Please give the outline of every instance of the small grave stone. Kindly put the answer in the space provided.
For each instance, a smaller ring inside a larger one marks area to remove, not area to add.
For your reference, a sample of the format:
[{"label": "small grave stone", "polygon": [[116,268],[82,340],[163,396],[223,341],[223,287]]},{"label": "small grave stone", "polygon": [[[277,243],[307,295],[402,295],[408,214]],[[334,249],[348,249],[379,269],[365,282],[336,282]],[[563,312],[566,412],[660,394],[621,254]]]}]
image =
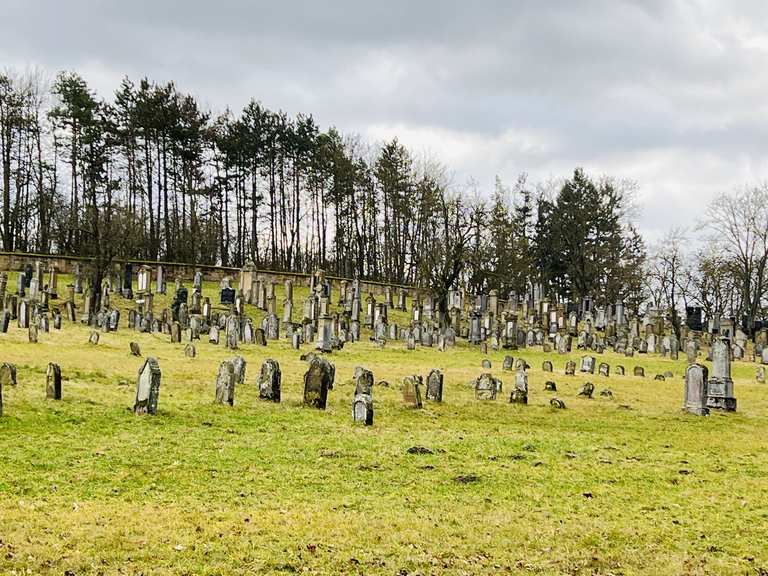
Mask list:
[{"label": "small grave stone", "polygon": [[573,376],[575,375],[576,365],[575,361],[571,360],[569,360],[566,364],[565,371],[565,375],[568,376]]},{"label": "small grave stone", "polygon": [[475,396],[477,400],[496,400],[498,392],[501,392],[501,381],[495,378],[489,373],[484,373],[475,381]]},{"label": "small grave stone", "polygon": [[220,338],[220,328],[216,325],[211,325],[209,332],[209,343],[211,344],[218,345]]},{"label": "small grave stone", "polygon": [[580,372],[594,374],[595,364],[596,361],[594,357],[590,356],[582,356],[581,361]]},{"label": "small grave stone", "polygon": [[234,367],[231,361],[225,360],[220,364],[217,376],[215,390],[215,403],[220,404],[228,404],[232,407],[234,403],[235,387],[236,380]]},{"label": "small grave stone", "polygon": [[482,362],[482,368],[485,369],[491,369],[492,365],[490,360],[488,359],[483,359]]},{"label": "small grave stone", "polygon": [[30,324],[28,330],[28,339],[30,343],[37,343],[38,341],[38,328],[36,324]]},{"label": "small grave stone", "polygon": [[196,356],[196,349],[194,345],[190,343],[185,346],[184,352],[186,357],[189,358],[195,358]]},{"label": "small grave stone", "polygon": [[600,390],[600,396],[602,397],[613,398],[613,394],[611,390],[607,388]]},{"label": "small grave stone", "polygon": [[505,371],[512,371],[514,368],[514,360],[512,356],[508,355],[504,357],[502,368]]},{"label": "small grave stone", "polygon": [[550,401],[550,405],[552,408],[559,409],[566,409],[566,406],[563,400],[556,398],[552,398]]},{"label": "small grave stone", "polygon": [[156,358],[148,357],[138,373],[136,397],[134,407],[134,414],[145,414],[156,415],[161,381],[161,372]]},{"label": "small grave stone", "polygon": [[552,371],[553,373],[553,365],[551,361],[547,360],[545,360],[542,364],[542,371],[551,373]]},{"label": "small grave stone", "polygon": [[309,361],[309,366],[307,371],[304,376],[304,404],[316,408],[325,410],[328,392],[333,386],[335,370],[332,364],[320,356],[316,355],[312,355]]},{"label": "small grave stone", "polygon": [[406,407],[418,409],[422,409],[422,399],[421,395],[422,379],[421,375],[412,375],[404,378],[403,381],[402,391],[403,401]]},{"label": "small grave stone", "polygon": [[765,367],[761,366],[756,369],[756,381],[759,383],[766,383]]},{"label": "small grave stone", "polygon": [[136,342],[130,342],[130,351],[133,356],[141,357],[140,345]]},{"label": "small grave stone", "polygon": [[279,403],[281,400],[281,373],[279,364],[276,360],[270,359],[266,359],[262,364],[260,372],[257,378],[257,385],[259,389],[259,395],[260,399]]},{"label": "small grave stone", "polygon": [[618,376],[624,376],[625,374],[625,370],[624,366],[620,365],[617,365],[615,368],[615,374]]},{"label": "small grave stone", "polygon": [[528,376],[524,370],[517,370],[515,377],[515,384],[510,396],[510,403],[528,404]]},{"label": "small grave stone", "polygon": [[599,375],[603,377],[609,377],[610,373],[610,365],[604,362],[599,364]]},{"label": "small grave stone", "polygon": [[46,372],[46,398],[48,399],[61,400],[62,396],[62,392],[61,371],[60,366],[54,363],[49,363]]},{"label": "small grave stone", "polygon": [[431,369],[427,377],[426,398],[429,401],[441,402],[443,393],[443,379],[444,379],[442,371],[438,369]]},{"label": "small grave stone", "polygon": [[586,382],[579,388],[578,395],[581,396],[592,399],[594,390],[594,385],[590,382]]},{"label": "small grave stone", "polygon": [[245,384],[246,372],[246,360],[241,356],[236,356],[231,359],[235,376],[235,381],[237,385],[241,385]]},{"label": "small grave stone", "polygon": [[355,386],[355,392],[352,404],[352,409],[353,421],[363,423],[366,425],[373,425],[373,405],[372,392],[374,381],[373,373],[363,367],[357,367],[354,374]]},{"label": "small grave stone", "polygon": [[546,382],[545,383],[545,388],[544,386],[545,391],[557,391],[557,387],[555,382],[553,381],[548,381]]},{"label": "small grave stone", "polygon": [[8,387],[9,386],[17,386],[17,374],[16,365],[8,363],[3,363],[0,367],[0,386]]},{"label": "small grave stone", "polygon": [[633,375],[636,377],[641,377],[641,378],[645,377],[645,372],[643,367],[641,366],[636,366],[633,371]]}]

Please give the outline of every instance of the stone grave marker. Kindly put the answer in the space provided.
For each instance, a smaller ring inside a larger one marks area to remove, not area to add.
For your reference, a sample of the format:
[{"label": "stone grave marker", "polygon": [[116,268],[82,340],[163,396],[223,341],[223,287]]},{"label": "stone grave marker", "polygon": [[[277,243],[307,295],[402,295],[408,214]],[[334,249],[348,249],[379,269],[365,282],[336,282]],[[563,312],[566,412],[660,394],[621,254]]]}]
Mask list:
[{"label": "stone grave marker", "polygon": [[546,381],[545,384],[544,390],[547,391],[557,391],[557,387],[555,382],[553,381]]},{"label": "stone grave marker", "polygon": [[408,407],[418,409],[422,408],[422,399],[421,395],[422,377],[417,375],[406,376],[403,380],[402,393],[404,404]]},{"label": "stone grave marker", "polygon": [[565,375],[568,376],[573,376],[575,375],[576,365],[575,361],[571,360],[569,360],[566,364],[565,371]]},{"label": "stone grave marker", "polygon": [[685,385],[683,411],[700,416],[709,415],[708,400],[708,370],[706,366],[694,363],[688,366],[685,376]]},{"label": "stone grave marker", "polygon": [[477,400],[495,400],[501,391],[501,381],[495,378],[489,373],[484,373],[475,381],[475,396]]},{"label": "stone grave marker", "polygon": [[552,371],[553,373],[553,365],[551,361],[547,360],[545,360],[542,364],[542,371],[551,373]]},{"label": "stone grave marker", "polygon": [[579,388],[578,395],[581,396],[592,399],[594,390],[594,385],[590,382],[586,382]]},{"label": "stone grave marker", "polygon": [[6,388],[9,386],[17,386],[17,370],[14,364],[7,363],[3,363],[0,367],[0,386],[5,386]]},{"label": "stone grave marker", "polygon": [[189,358],[196,358],[196,349],[194,345],[190,343],[185,346],[184,352],[186,357]]},{"label": "stone grave marker", "polygon": [[54,363],[49,363],[46,372],[46,398],[48,399],[61,400],[62,396],[62,388],[61,371],[60,366]]},{"label": "stone grave marker", "polygon": [[641,378],[645,377],[645,372],[643,367],[641,366],[635,366],[634,370],[633,371],[633,375],[636,377],[641,377]]},{"label": "stone grave marker", "polygon": [[620,365],[617,365],[615,368],[615,374],[618,376],[624,376],[625,374],[625,370],[624,366]]},{"label": "stone grave marker", "polygon": [[443,388],[443,381],[444,379],[442,371],[438,369],[431,369],[427,377],[426,398],[429,401],[442,402]]},{"label": "stone grave marker", "polygon": [[609,377],[610,373],[610,365],[604,362],[599,364],[599,375],[603,377]]},{"label": "stone grave marker", "polygon": [[714,340],[711,347],[713,365],[711,375],[707,381],[707,392],[708,396],[707,405],[710,409],[719,409],[729,411],[735,411],[737,402],[734,396],[734,387],[731,375],[730,358],[728,342],[727,338],[719,337]]},{"label": "stone grave marker", "polygon": [[304,404],[316,408],[325,410],[326,406],[328,391],[332,389],[335,372],[333,365],[320,355],[312,355],[309,360],[309,366],[307,371],[304,376]]},{"label": "stone grave marker", "polygon": [[234,367],[231,361],[225,360],[220,364],[216,380],[215,391],[215,403],[220,404],[228,404],[233,407],[235,392],[235,384],[236,380]]},{"label": "stone grave marker", "polygon": [[136,397],[133,410],[135,414],[145,414],[156,415],[161,381],[161,371],[158,363],[155,358],[149,357],[145,361],[138,374]]},{"label": "stone grave marker", "polygon": [[268,359],[262,363],[260,372],[257,378],[257,384],[259,391],[259,395],[260,399],[279,403],[281,400],[281,373],[279,364],[276,360]]},{"label": "stone grave marker", "polygon": [[524,370],[517,370],[515,376],[515,383],[510,396],[510,403],[528,404],[528,376]]}]

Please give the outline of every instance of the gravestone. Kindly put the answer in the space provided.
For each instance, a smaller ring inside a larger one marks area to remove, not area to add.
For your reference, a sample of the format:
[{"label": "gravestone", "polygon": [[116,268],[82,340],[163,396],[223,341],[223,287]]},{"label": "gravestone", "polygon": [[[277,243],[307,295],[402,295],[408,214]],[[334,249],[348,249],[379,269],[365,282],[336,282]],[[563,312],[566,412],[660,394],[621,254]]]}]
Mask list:
[{"label": "gravestone", "polygon": [[362,367],[356,367],[354,372],[355,388],[355,393],[353,398],[352,407],[353,422],[360,422],[366,425],[372,425],[374,412],[373,408],[372,391],[374,382],[374,378],[372,372]]},{"label": "gravestone", "polygon": [[578,395],[581,396],[592,399],[594,390],[594,385],[590,382],[586,382],[579,388]]},{"label": "gravestone", "polygon": [[483,359],[481,364],[483,369],[491,369],[492,367],[491,361],[488,359]]},{"label": "gravestone", "polygon": [[566,409],[566,405],[563,400],[556,398],[552,398],[550,401],[550,405],[552,408],[559,409]]},{"label": "gravestone", "polygon": [[443,388],[443,381],[444,379],[442,371],[438,369],[431,369],[427,377],[426,398],[429,401],[442,402]]},{"label": "gravestone", "polygon": [[130,342],[129,346],[131,354],[138,357],[141,356],[140,345],[136,342]]},{"label": "gravestone", "polygon": [[216,325],[211,325],[209,332],[209,343],[211,344],[218,345],[220,338],[220,328]]},{"label": "gravestone", "polygon": [[542,363],[542,371],[547,372],[553,372],[553,365],[551,361],[547,360]]},{"label": "gravestone", "polygon": [[580,372],[594,374],[595,365],[596,361],[594,357],[590,356],[582,356],[581,361]]},{"label": "gravestone", "polygon": [[633,371],[633,375],[636,377],[645,377],[644,367],[640,366],[635,366],[634,370]]},{"label": "gravestone", "polygon": [[711,375],[708,379],[707,384],[707,392],[708,396],[707,405],[710,409],[719,409],[729,411],[736,411],[736,399],[734,396],[734,387],[731,375],[729,341],[727,338],[719,337],[713,341],[711,348],[713,365]]},{"label": "gravestone", "polygon": [[171,325],[170,342],[173,343],[180,343],[182,338],[182,331],[181,324],[176,321]]},{"label": "gravestone", "polygon": [[528,376],[524,370],[517,370],[515,377],[515,384],[510,396],[510,403],[527,404],[528,398]]},{"label": "gravestone", "polygon": [[234,403],[235,387],[235,374],[234,367],[231,361],[225,360],[220,364],[217,376],[215,388],[215,403],[220,404],[228,404],[232,407]]},{"label": "gravestone", "polygon": [[241,356],[234,356],[231,360],[235,376],[236,385],[241,385],[245,384],[246,370],[246,360]]},{"label": "gravestone", "polygon": [[161,381],[161,372],[156,358],[148,357],[138,373],[136,398],[133,410],[135,414],[145,414],[156,415]]},{"label": "gravestone", "polygon": [[695,340],[688,340],[685,347],[686,351],[686,357],[688,364],[695,364],[697,356],[697,346]]},{"label": "gravestone", "polygon": [[262,363],[260,372],[257,378],[257,384],[259,391],[259,399],[280,403],[281,399],[281,372],[279,364],[276,360],[268,359]]},{"label": "gravestone", "polygon": [[495,378],[489,373],[484,373],[475,381],[475,396],[477,400],[494,400],[497,398],[497,394],[501,391],[501,381]]},{"label": "gravestone", "polygon": [[418,409],[422,409],[422,400],[421,395],[422,377],[418,375],[412,375],[404,378],[403,380],[402,393],[403,401],[406,407]]},{"label": "gravestone", "polygon": [[36,324],[30,324],[28,330],[28,339],[30,343],[37,343],[38,341],[38,328]]},{"label": "gravestone", "polygon": [[766,383],[765,367],[761,366],[756,369],[756,381],[759,383]]},{"label": "gravestone", "polygon": [[9,386],[17,386],[17,370],[14,364],[7,363],[3,363],[0,367],[0,386],[8,387]]},{"label": "gravestone", "polygon": [[46,372],[46,398],[48,399],[61,400],[62,396],[62,392],[61,371],[60,366],[54,363],[49,363]]},{"label": "gravestone", "polygon": [[603,377],[609,377],[610,373],[610,365],[604,362],[599,364],[599,375]]},{"label": "gravestone", "polygon": [[565,375],[568,376],[573,376],[575,375],[576,365],[575,361],[571,360],[569,360],[566,364],[565,371]]},{"label": "gravestone", "polygon": [[504,357],[502,368],[505,371],[512,371],[514,367],[514,360],[512,356],[508,355]]},{"label": "gravestone", "polygon": [[553,381],[546,381],[545,384],[544,390],[547,391],[557,391],[557,387],[555,382]]},{"label": "gravestone", "polygon": [[699,364],[692,364],[686,369],[683,411],[700,416],[709,415],[708,400],[708,371],[707,367]]},{"label": "gravestone", "polygon": [[184,354],[185,353],[186,358],[195,358],[196,356],[196,349],[194,345],[190,343],[185,346]]},{"label": "gravestone", "polygon": [[625,374],[625,370],[624,366],[620,365],[617,365],[615,368],[615,374],[618,376],[624,376]]},{"label": "gravestone", "polygon": [[332,389],[335,371],[333,365],[321,356],[317,355],[313,355],[310,359],[308,369],[304,376],[304,404],[316,408],[325,410],[326,406],[328,391]]}]

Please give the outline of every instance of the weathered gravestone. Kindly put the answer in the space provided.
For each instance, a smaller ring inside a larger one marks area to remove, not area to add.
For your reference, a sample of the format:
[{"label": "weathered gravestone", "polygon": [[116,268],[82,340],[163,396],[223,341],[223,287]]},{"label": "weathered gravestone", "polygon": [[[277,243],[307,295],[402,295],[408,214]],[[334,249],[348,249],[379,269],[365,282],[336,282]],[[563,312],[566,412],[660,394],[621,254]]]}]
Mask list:
[{"label": "weathered gravestone", "polygon": [[766,381],[765,371],[765,367],[761,366],[756,369],[756,381],[759,383],[765,383]]},{"label": "weathered gravestone", "polygon": [[37,343],[38,341],[38,328],[36,324],[30,324],[28,330],[28,339],[30,343]]},{"label": "weathered gravestone", "polygon": [[566,406],[563,400],[559,399],[555,397],[550,400],[550,406],[555,409],[566,409]]},{"label": "weathered gravestone", "polygon": [[3,363],[0,367],[0,386],[5,386],[6,388],[9,386],[17,386],[17,374],[16,365],[8,363]]},{"label": "weathered gravestone", "polygon": [[46,372],[46,398],[48,399],[61,400],[62,396],[62,390],[61,371],[60,366],[54,363],[49,363]]},{"label": "weathered gravestone", "polygon": [[138,373],[136,397],[134,407],[134,414],[145,414],[156,415],[161,381],[161,372],[156,358],[148,357]]},{"label": "weathered gravestone", "polygon": [[335,370],[332,364],[322,357],[317,355],[311,355],[309,362],[309,366],[307,371],[304,376],[304,404],[316,408],[325,410],[328,392],[333,386]]},{"label": "weathered gravestone", "polygon": [[734,396],[734,387],[731,375],[730,359],[728,343],[728,339],[724,338],[716,338],[711,346],[713,367],[711,375],[708,379],[707,384],[707,392],[708,396],[707,405],[710,409],[719,409],[729,411],[735,411],[737,402]]},{"label": "weathered gravestone", "polygon": [[426,396],[427,401],[432,401],[441,402],[443,393],[443,379],[444,379],[442,371],[438,369],[431,369],[427,377]]},{"label": "weathered gravestone", "polygon": [[220,364],[216,380],[215,391],[215,403],[220,404],[228,404],[233,407],[234,402],[236,378],[233,364],[230,360],[225,360]]},{"label": "weathered gravestone", "polygon": [[617,365],[615,368],[615,374],[618,376],[624,376],[625,374],[625,370],[624,366],[620,365]]},{"label": "weathered gravestone", "polygon": [[490,360],[488,359],[483,359],[481,364],[483,369],[491,369],[492,365]]},{"label": "weathered gravestone", "polygon": [[196,356],[196,349],[194,345],[190,343],[185,346],[184,352],[186,357],[189,358],[195,358]]},{"label": "weathered gravestone", "polygon": [[242,385],[245,383],[246,373],[246,360],[241,356],[236,356],[231,359],[235,376],[235,381],[237,385]]},{"label": "weathered gravestone", "polygon": [[140,345],[136,342],[130,342],[130,351],[133,356],[141,357]]},{"label": "weathered gravestone", "polygon": [[582,356],[581,361],[580,372],[594,374],[595,364],[596,361],[594,357],[590,356]]},{"label": "weathered gravestone", "polygon": [[604,362],[599,364],[599,375],[603,377],[609,377],[610,373],[610,365]]},{"label": "weathered gravestone", "polygon": [[259,391],[259,395],[260,399],[279,403],[281,400],[281,372],[279,364],[276,360],[268,359],[262,363],[260,372],[257,378],[257,384]]},{"label": "weathered gravestone", "polygon": [[575,375],[576,365],[575,361],[571,360],[570,360],[566,362],[565,371],[565,375],[568,376],[573,376]]},{"label": "weathered gravestone", "polygon": [[502,368],[505,371],[512,371],[514,368],[514,360],[512,356],[508,355],[504,357]]},{"label": "weathered gravestone", "polygon": [[422,408],[422,399],[421,395],[422,379],[421,375],[412,375],[404,378],[403,381],[402,391],[403,401],[406,407],[419,409]]},{"label": "weathered gravestone", "polygon": [[495,400],[502,387],[501,381],[495,378],[489,373],[484,373],[475,381],[475,396],[477,400]]},{"label": "weathered gravestone", "polygon": [[551,361],[547,360],[545,360],[542,364],[542,371],[551,373],[552,371],[553,373],[553,365]]},{"label": "weathered gravestone", "polygon": [[545,384],[544,390],[547,391],[557,391],[557,387],[555,382],[553,381],[546,381]]},{"label": "weathered gravestone", "polygon": [[643,367],[641,366],[635,366],[633,373],[635,377],[645,377],[645,372]]},{"label": "weathered gravestone", "polygon": [[528,398],[528,376],[524,370],[518,370],[515,375],[515,383],[510,396],[510,403],[514,403],[527,404]]},{"label": "weathered gravestone", "polygon": [[590,382],[586,382],[579,388],[578,395],[581,396],[592,399],[594,390],[594,385]]},{"label": "weathered gravestone", "polygon": [[218,345],[220,337],[220,328],[216,325],[211,325],[209,332],[209,343],[211,344]]},{"label": "weathered gravestone", "polygon": [[707,407],[708,391],[708,370],[706,366],[696,364],[692,364],[686,369],[683,411],[700,416],[709,415],[709,408]]},{"label": "weathered gravestone", "polygon": [[372,426],[374,414],[372,394],[374,379],[372,372],[362,367],[357,367],[354,372],[355,388],[355,392],[352,404],[352,410],[353,422]]}]

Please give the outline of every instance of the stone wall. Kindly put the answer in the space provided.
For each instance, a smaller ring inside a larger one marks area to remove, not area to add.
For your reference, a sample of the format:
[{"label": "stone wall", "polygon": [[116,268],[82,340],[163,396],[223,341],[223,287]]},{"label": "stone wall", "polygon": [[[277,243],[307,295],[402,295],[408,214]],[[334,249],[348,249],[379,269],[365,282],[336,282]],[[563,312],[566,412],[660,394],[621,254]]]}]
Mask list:
[{"label": "stone wall", "polygon": [[[195,265],[183,263],[163,262],[152,262],[137,260],[128,260],[134,267],[134,277],[140,266],[145,264],[152,267],[162,265],[165,272],[165,277],[169,283],[176,277],[180,276],[186,281],[191,282],[196,271],[201,271],[205,280],[218,282],[227,275],[233,279],[233,286],[237,287],[240,268],[205,265]],[[84,266],[90,259],[68,256],[0,252],[0,271],[21,271],[27,263],[34,264],[38,260],[55,265],[60,274],[73,274],[75,264],[80,261]],[[311,274],[265,270],[258,270],[258,277],[264,280],[281,283],[290,278],[298,286],[310,286]],[[371,292],[377,295],[382,295],[387,284],[370,281],[361,281],[361,290],[363,294]],[[332,276],[326,276],[332,283],[333,292],[337,295],[340,287],[340,283],[344,278]],[[404,286],[412,296],[413,292],[412,287]],[[389,284],[395,289],[401,285]]]}]

